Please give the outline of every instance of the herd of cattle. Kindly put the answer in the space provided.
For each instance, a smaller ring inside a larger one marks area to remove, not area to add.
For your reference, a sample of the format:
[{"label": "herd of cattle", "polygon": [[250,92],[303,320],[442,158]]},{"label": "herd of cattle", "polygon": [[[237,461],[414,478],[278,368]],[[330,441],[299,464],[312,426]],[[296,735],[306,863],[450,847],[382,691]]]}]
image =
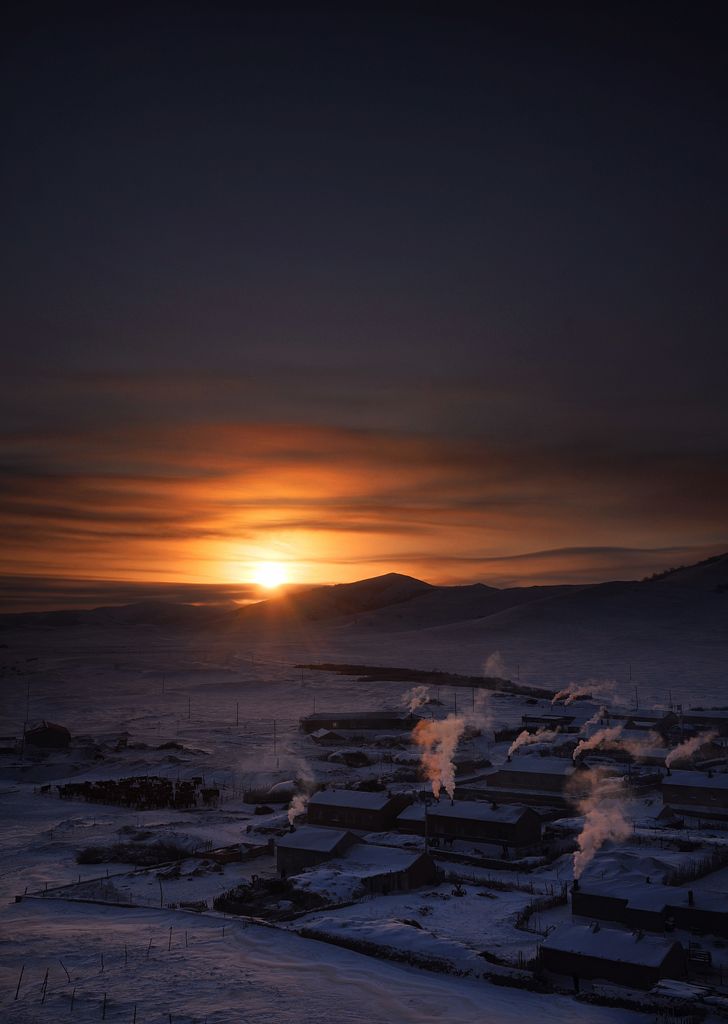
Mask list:
[{"label": "herd of cattle", "polygon": [[[220,789],[213,787],[204,787],[202,777],[195,777],[189,780],[175,782],[166,778],[154,776],[141,776],[118,779],[78,782],[56,785],[60,799],[78,799],[96,803],[111,804],[141,810],[172,808],[179,810],[191,809],[198,806],[217,807],[220,799]],[[42,786],[40,791],[50,793],[51,786]]]}]

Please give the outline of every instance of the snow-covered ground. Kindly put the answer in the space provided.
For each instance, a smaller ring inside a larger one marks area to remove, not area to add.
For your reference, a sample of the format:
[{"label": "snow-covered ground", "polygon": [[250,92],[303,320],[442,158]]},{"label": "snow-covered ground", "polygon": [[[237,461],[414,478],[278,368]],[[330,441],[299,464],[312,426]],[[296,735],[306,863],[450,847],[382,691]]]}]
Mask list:
[{"label": "snow-covered ground", "polygon": [[[565,997],[539,995],[495,986],[488,983],[429,973],[385,962],[277,930],[227,920],[153,910],[129,910],[69,903],[62,906],[49,901],[29,901],[7,908],[3,915],[5,937],[0,946],[0,1014],[8,1024],[49,1023],[68,1018],[82,1023],[101,1020],[103,997],[107,997],[106,1020],[132,1022],[135,1005],[139,1022],[171,1021],[182,1024],[207,1020],[208,1024],[267,1024],[271,1021],[325,1024],[369,1022],[427,1024],[455,1020],[474,1023],[519,1024],[525,1019],[537,1019],[548,1024],[636,1024],[646,1019],[642,1015],[579,1004]],[[18,1001],[13,1000],[20,969],[25,967]],[[45,971],[49,970],[46,1003],[41,1003]],[[73,1017],[69,1004],[75,989]],[[72,978],[69,982],[59,960]]]},{"label": "snow-covered ground", "polygon": [[[45,719],[67,725],[75,738],[70,752],[0,756],[0,894],[3,930],[0,1017],[9,1021],[53,1021],[68,1014],[75,987],[73,1020],[99,1020],[105,992],[108,1020],[140,1021],[304,1021],[489,1021],[496,1024],[531,1018],[580,1022],[645,1020],[622,1010],[600,1009],[562,997],[500,987],[478,977],[493,967],[479,955],[485,950],[509,963],[532,958],[539,935],[515,928],[515,917],[535,897],[557,891],[572,875],[569,855],[524,876],[513,870],[496,873],[511,889],[491,885],[493,870],[455,863],[440,865],[466,877],[464,897],[452,895],[452,882],[358,902],[352,906],[316,911],[276,929],[168,908],[188,901],[205,901],[249,878],[275,875],[272,855],[218,867],[185,860],[178,878],[137,870],[129,863],[77,864],[76,856],[85,846],[106,847],[142,835],[196,850],[266,839],[285,824],[285,805],[259,816],[243,799],[244,791],[294,779],[341,784],[407,770],[385,745],[367,748],[373,764],[356,770],[328,759],[334,748],[320,747],[298,729],[298,717],[311,711],[401,708],[406,684],[364,681],[326,672],[300,670],[295,663],[335,660],[475,671],[472,649],[441,641],[438,653],[423,644],[419,652],[401,635],[313,633],[308,647],[299,639],[217,637],[206,640],[164,635],[152,629],[113,631],[6,631],[1,655],[0,735],[21,736],[24,722]],[[155,774],[177,780],[199,777],[222,792],[218,808],[143,811],[57,798],[58,782],[114,778]],[[519,725],[523,711],[549,711],[548,702],[527,705],[521,697],[442,686],[431,690],[438,716],[458,709],[484,732],[469,744],[468,754],[503,762],[509,743],[493,743],[492,729]],[[301,928],[446,960],[472,977],[450,977],[371,958],[296,934]],[[15,895],[70,885],[76,898],[98,898],[108,872],[110,895],[138,906],[106,906],[67,901],[63,892],[14,904]],[[569,919],[568,907],[540,911],[531,923],[542,931]],[[657,810],[647,799],[633,804],[631,814],[646,828]],[[684,862],[684,854],[639,847],[669,867]],[[416,847],[418,840],[388,834],[369,841]],[[532,672],[529,682],[569,682],[549,670],[542,679]],[[722,872],[714,890],[727,891]],[[23,966],[19,999],[12,998]],[[45,1002],[40,987],[49,969]]]}]

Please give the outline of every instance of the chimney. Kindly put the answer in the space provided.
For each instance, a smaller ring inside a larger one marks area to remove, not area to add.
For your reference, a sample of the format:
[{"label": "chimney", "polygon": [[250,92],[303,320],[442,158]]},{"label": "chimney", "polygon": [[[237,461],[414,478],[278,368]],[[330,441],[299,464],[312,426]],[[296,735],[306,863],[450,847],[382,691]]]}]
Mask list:
[{"label": "chimney", "polygon": [[506,761],[510,763],[511,761],[511,755],[509,754],[508,753]]},{"label": "chimney", "polygon": [[578,878],[574,878],[573,883],[572,892],[577,891],[579,891],[579,882]]}]

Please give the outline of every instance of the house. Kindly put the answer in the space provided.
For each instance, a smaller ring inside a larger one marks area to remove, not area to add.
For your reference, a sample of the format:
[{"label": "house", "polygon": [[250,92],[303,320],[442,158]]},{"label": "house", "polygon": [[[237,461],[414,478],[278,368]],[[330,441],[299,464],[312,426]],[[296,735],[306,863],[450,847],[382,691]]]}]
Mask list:
[{"label": "house", "polygon": [[681,712],[680,721],[682,725],[698,732],[709,730],[716,730],[720,736],[728,736],[728,710],[722,709],[689,709]]},{"label": "house", "polygon": [[42,724],[25,732],[25,743],[44,749],[64,749],[70,747],[71,735],[68,729],[63,726],[43,720]]},{"label": "house", "polygon": [[276,843],[276,866],[282,877],[298,874],[305,869],[343,855],[350,847],[359,841],[357,837],[349,831],[309,826],[299,827],[278,839]]},{"label": "house", "polygon": [[421,836],[425,836],[425,806],[420,803],[414,803],[409,805],[397,816],[396,823],[396,827],[397,831],[408,834]]},{"label": "house", "polygon": [[572,914],[583,917],[620,923],[632,928],[659,932],[679,928],[698,934],[711,934],[728,938],[728,896],[722,893],[687,890],[681,887],[651,882],[644,875],[630,874],[604,883],[594,880],[576,882],[572,890]]},{"label": "house", "polygon": [[517,803],[535,806],[565,807],[570,806],[566,791],[574,786],[572,779],[588,769],[576,766],[570,758],[530,754],[513,758],[485,776],[482,783],[477,785],[471,784],[458,788],[459,796],[469,799],[495,801],[499,803]]},{"label": "house", "polygon": [[429,885],[437,880],[438,872],[434,862],[429,854],[411,850],[400,850],[395,847],[379,846],[369,843],[362,843],[353,847],[341,859],[331,862],[327,867],[340,869],[343,874],[354,880],[358,889],[362,889],[369,893],[379,893],[408,892],[413,889]]},{"label": "house", "polygon": [[574,924],[557,930],[544,939],[539,952],[540,963],[544,970],[573,978],[577,989],[580,979],[600,979],[631,988],[650,989],[662,978],[680,979],[686,976],[686,953],[679,942],[661,936],[604,928],[597,923],[591,925]]},{"label": "house", "polygon": [[728,773],[683,770],[671,772],[663,777],[661,786],[663,802],[676,812],[697,816],[713,816],[721,818],[728,817]]},{"label": "house", "polygon": [[373,731],[411,731],[420,719],[416,716],[404,711],[382,711],[364,711],[329,713],[312,713],[300,719],[300,728],[307,733],[315,733],[320,730]]},{"label": "house", "polygon": [[343,790],[321,790],[311,798],[307,806],[308,824],[373,832],[386,831],[393,826],[399,813],[410,800],[405,796],[391,796],[386,792],[371,792]]},{"label": "house", "polygon": [[309,733],[311,739],[318,744],[322,746],[341,746],[345,741],[342,735],[331,730],[321,728]]},{"label": "house", "polygon": [[513,804],[497,805],[475,801],[451,801],[442,800],[433,804],[426,809],[426,825],[428,837],[432,839],[444,839],[448,841],[459,839],[475,842],[495,843],[499,845],[521,847],[535,845],[541,840],[541,820],[538,814],[529,807]]},{"label": "house", "polygon": [[666,738],[679,724],[679,718],[674,712],[670,711],[643,709],[627,711],[616,707],[610,710],[611,717],[616,720],[624,720],[625,728],[638,730],[643,732],[654,731]]}]

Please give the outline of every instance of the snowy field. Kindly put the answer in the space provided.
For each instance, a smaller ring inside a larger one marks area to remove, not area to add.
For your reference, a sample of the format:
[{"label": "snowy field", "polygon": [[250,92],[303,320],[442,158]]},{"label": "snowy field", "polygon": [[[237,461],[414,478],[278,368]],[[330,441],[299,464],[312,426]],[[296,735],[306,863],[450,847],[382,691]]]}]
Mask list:
[{"label": "snowy field", "polygon": [[[174,1021],[178,1024],[208,1020],[208,1024],[282,1022],[410,1022],[422,1024],[450,1021],[520,1024],[524,1018],[567,1024],[645,1021],[643,1016],[582,1005],[562,997],[544,997],[473,981],[432,974],[386,963],[280,931],[218,919],[143,910],[132,911],[68,904],[61,909],[37,900],[6,909],[0,985],[3,994],[0,1010],[8,1024],[74,1019],[82,1022],[99,1021],[106,992],[108,1021],[132,1021],[135,1004],[138,1022]],[[26,964],[20,1000],[13,1001],[20,963]],[[41,987],[47,967],[49,971],[46,1002],[41,1006]],[[74,1013],[70,1018],[70,999],[75,988]],[[60,958],[71,976],[70,984],[59,963]]]}]

